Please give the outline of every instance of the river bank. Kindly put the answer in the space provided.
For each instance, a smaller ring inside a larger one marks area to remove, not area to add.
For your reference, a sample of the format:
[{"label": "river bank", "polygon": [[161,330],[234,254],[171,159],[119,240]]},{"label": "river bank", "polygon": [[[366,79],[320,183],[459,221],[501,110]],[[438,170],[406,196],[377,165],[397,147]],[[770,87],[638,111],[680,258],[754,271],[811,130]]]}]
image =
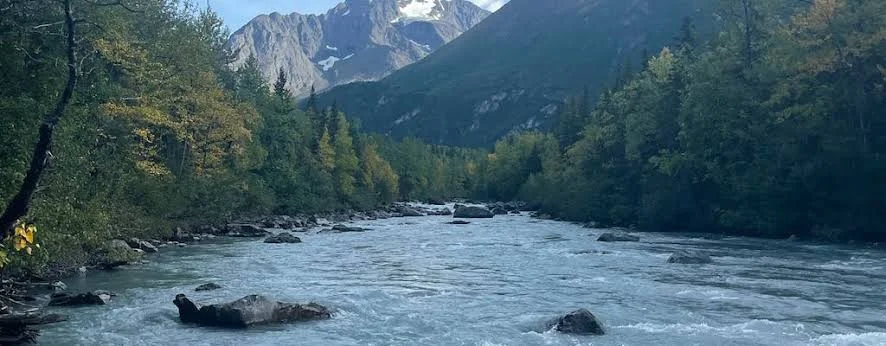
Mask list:
[{"label": "river bank", "polygon": [[[886,254],[882,250],[853,246],[677,234],[643,233],[639,242],[608,243],[595,241],[607,229],[589,229],[570,223],[533,219],[527,213],[472,220],[466,225],[450,225],[451,217],[437,216],[354,221],[346,225],[372,230],[363,232],[324,233],[319,230],[298,234],[303,244],[267,244],[257,240],[221,237],[197,246],[169,248],[152,257],[151,263],[77,275],[66,281],[71,292],[105,289],[119,294],[106,305],[74,309],[50,308],[70,315],[71,321],[46,327],[40,340],[45,345],[130,344],[269,344],[291,342],[348,345],[375,343],[397,345],[429,344],[500,345],[545,344],[559,345],[712,344],[758,345],[875,345],[886,341],[882,287],[886,286]],[[202,303],[222,303],[251,294],[263,294],[283,301],[320,303],[334,311],[330,320],[236,331],[196,328],[180,324],[172,298],[181,292]],[[607,336],[570,336],[544,330],[544,321],[578,308],[589,308],[603,321]],[[705,265],[668,264],[667,259],[673,252],[698,250],[710,253],[714,261]],[[218,283],[222,289],[194,292],[195,287],[208,282]]]},{"label": "river bank", "polygon": [[[223,239],[265,239],[266,243],[281,242],[300,242],[300,238],[290,235],[307,233],[313,231],[324,233],[351,232],[361,232],[366,230],[342,225],[347,222],[433,215],[452,215],[450,208],[416,204],[398,203],[378,210],[334,212],[292,216],[283,215],[249,218],[241,218],[221,224],[207,224],[193,227],[188,230],[178,227],[163,238],[142,239],[134,237],[108,240],[106,246],[87,253],[85,260],[71,263],[56,262],[50,267],[41,271],[41,276],[18,271],[15,267],[6,269],[0,281],[0,343],[13,344],[33,341],[39,332],[32,326],[64,321],[66,316],[59,314],[44,314],[41,309],[47,304],[69,306],[105,305],[115,293],[103,290],[68,294],[64,281],[98,272],[112,273],[118,270],[136,267],[148,264],[154,256],[174,248],[182,249],[203,244],[212,244]],[[274,241],[284,234],[295,241]]]},{"label": "river bank", "polygon": [[[696,245],[684,250],[684,245],[715,244],[717,249],[701,249],[707,261],[674,263],[707,263],[713,266],[722,266],[723,259],[732,260],[729,255],[724,256],[720,247],[726,246],[729,252],[751,243],[753,248],[762,248],[763,240],[706,234],[672,234],[650,233],[623,234],[627,229],[603,229],[587,224],[581,225],[550,220],[530,216],[529,212],[518,212],[523,206],[517,203],[508,205],[490,204],[490,213],[495,217],[453,223],[451,215],[456,206],[452,204],[439,205],[399,204],[378,211],[338,213],[304,216],[278,216],[238,220],[224,225],[195,227],[192,231],[177,230],[172,240],[116,240],[119,246],[135,244],[126,250],[140,255],[141,259],[109,268],[95,267],[77,271],[64,279],[73,294],[98,290],[110,290],[119,294],[103,304],[116,305],[121,299],[127,302],[130,288],[114,284],[114,278],[144,271],[152,272],[158,263],[166,263],[166,270],[180,271],[173,265],[180,259],[187,264],[185,270],[207,279],[188,282],[189,288],[176,284],[182,292],[190,292],[199,285],[216,282],[224,294],[197,293],[197,299],[214,301],[235,299],[237,294],[269,294],[265,289],[256,288],[252,291],[234,290],[232,295],[229,275],[205,276],[203,270],[214,271],[212,263],[226,258],[255,255],[265,259],[254,263],[236,265],[247,275],[261,274],[263,265],[277,268],[290,257],[302,252],[327,258],[336,250],[343,256],[351,256],[351,252],[360,253],[392,240],[401,245],[409,239],[391,239],[387,237],[416,237],[417,242],[428,235],[415,233],[410,227],[420,228],[424,232],[444,232],[455,239],[436,239],[445,243],[476,237],[478,230],[501,236],[479,244],[498,244],[491,250],[494,255],[503,246],[517,250],[535,243],[553,245],[578,240],[593,249],[573,249],[566,256],[571,259],[616,255],[624,248],[657,246],[663,248],[674,248],[672,253],[659,253],[659,248],[651,248],[659,254],[653,256],[664,263],[671,261],[674,253],[699,250]],[[41,284],[30,306],[42,306],[50,302],[49,295],[58,286],[54,281]],[[289,235],[305,243],[290,245],[265,244],[278,235]],[[347,248],[328,241],[335,239],[348,242],[352,238],[365,238],[368,234],[373,241]],[[793,247],[836,247],[832,245],[792,241],[776,241],[775,245]],[[539,238],[540,242],[513,242],[508,230],[516,227],[524,238]],[[823,264],[820,269],[845,269],[858,258],[854,256],[847,261]],[[145,253],[138,245],[140,241],[157,247],[157,254]],[[858,251],[881,251],[869,246],[849,247]],[[596,303],[568,306],[568,308],[594,308]],[[271,251],[278,256],[269,258],[256,252]],[[414,251],[424,251],[431,243],[424,242]],[[70,311],[53,308],[49,312],[63,314]],[[529,258],[514,258],[524,263],[535,255],[525,253]],[[882,266],[864,267],[878,272],[884,270]],[[282,298],[313,299],[289,294]],[[424,257],[418,252],[408,257],[413,260]],[[886,279],[884,273],[874,275],[875,280]],[[339,302],[327,300],[322,302],[335,307]],[[314,243],[319,241],[329,248],[318,248]],[[226,249],[219,254],[212,249]],[[398,281],[399,274],[389,278]],[[565,305],[559,313],[568,312]],[[168,315],[172,320],[177,320],[176,315]],[[580,289],[573,294],[584,295]],[[549,229],[559,229],[551,235]],[[195,253],[202,259],[195,261]],[[588,236],[583,239],[576,234]],[[379,233],[386,235],[382,240]],[[399,265],[393,268],[395,274]]]}]

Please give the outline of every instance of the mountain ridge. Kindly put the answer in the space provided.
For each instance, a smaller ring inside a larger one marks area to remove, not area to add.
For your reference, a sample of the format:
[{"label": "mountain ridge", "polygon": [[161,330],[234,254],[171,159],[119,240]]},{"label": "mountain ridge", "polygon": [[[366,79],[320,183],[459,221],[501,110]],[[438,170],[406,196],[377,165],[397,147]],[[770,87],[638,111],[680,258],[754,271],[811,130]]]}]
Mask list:
[{"label": "mountain ridge", "polygon": [[289,90],[297,97],[304,96],[313,88],[323,90],[329,87],[357,81],[377,80],[396,70],[423,58],[436,49],[455,38],[487,17],[490,13],[466,0],[345,0],[323,14],[302,14],[295,12],[286,15],[276,12],[257,16],[230,36],[228,45],[236,54],[231,66],[236,69],[243,65],[250,56],[254,56],[264,76],[271,82],[275,79],[280,68],[287,74]]},{"label": "mountain ridge", "polygon": [[404,68],[377,82],[354,83],[333,88],[318,97],[321,105],[337,104],[344,112],[361,119],[367,129],[396,137],[415,136],[434,143],[454,145],[488,146],[506,134],[519,130],[548,128],[557,118],[568,97],[580,94],[585,87],[592,97],[611,85],[625,64],[639,64],[644,50],[655,53],[672,40],[686,16],[707,21],[708,6],[713,0],[677,0],[661,1],[639,0],[554,0],[550,1],[512,0],[488,18],[464,34],[420,61]]}]

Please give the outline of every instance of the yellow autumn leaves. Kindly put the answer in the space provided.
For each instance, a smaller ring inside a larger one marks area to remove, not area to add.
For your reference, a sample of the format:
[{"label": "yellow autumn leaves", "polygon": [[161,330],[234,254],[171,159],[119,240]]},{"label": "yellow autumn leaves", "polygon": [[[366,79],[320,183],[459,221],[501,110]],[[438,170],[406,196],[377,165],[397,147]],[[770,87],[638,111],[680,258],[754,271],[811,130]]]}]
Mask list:
[{"label": "yellow autumn leaves", "polygon": [[26,251],[30,255],[32,252],[32,246],[39,248],[39,244],[35,244],[35,233],[37,232],[36,225],[23,222],[19,222],[16,226],[13,235],[12,234],[13,245],[16,251]]},{"label": "yellow autumn leaves", "polygon": [[[32,254],[34,248],[40,248],[40,245],[35,242],[37,229],[36,225],[21,221],[15,225],[14,231],[8,238],[16,251],[23,251],[30,255]],[[0,245],[0,269],[10,261],[4,245]]]}]

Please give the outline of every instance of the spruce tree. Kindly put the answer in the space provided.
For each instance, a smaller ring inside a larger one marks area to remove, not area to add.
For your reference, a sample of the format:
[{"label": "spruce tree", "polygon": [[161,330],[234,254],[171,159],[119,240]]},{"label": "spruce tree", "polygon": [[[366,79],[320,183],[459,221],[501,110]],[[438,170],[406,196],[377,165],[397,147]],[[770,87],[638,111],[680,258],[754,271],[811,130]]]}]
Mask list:
[{"label": "spruce tree", "polygon": [[274,85],[274,91],[275,95],[282,99],[287,99],[291,96],[290,91],[286,88],[287,82],[287,77],[284,69],[280,66],[277,79]]}]

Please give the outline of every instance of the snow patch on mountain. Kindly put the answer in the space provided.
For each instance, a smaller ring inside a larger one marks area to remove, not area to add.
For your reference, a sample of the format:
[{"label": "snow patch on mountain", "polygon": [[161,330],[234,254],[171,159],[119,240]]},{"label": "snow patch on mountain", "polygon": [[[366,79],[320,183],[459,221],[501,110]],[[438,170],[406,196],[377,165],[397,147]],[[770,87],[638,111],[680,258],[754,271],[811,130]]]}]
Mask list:
[{"label": "snow patch on mountain", "polygon": [[[401,15],[390,22],[394,23],[406,20],[414,20],[433,21],[442,19],[445,8],[442,0],[401,0],[398,7]],[[450,2],[452,0],[445,0]]]},{"label": "snow patch on mountain", "polygon": [[399,118],[395,121],[395,124],[400,124],[409,120],[410,120],[419,114],[420,114],[421,110],[420,108],[415,108],[412,112],[406,113]]},{"label": "snow patch on mountain", "polygon": [[316,63],[321,67],[323,71],[327,71],[333,67],[334,67],[335,63],[341,60],[343,60],[339,58],[334,56],[331,56],[318,62]]}]

